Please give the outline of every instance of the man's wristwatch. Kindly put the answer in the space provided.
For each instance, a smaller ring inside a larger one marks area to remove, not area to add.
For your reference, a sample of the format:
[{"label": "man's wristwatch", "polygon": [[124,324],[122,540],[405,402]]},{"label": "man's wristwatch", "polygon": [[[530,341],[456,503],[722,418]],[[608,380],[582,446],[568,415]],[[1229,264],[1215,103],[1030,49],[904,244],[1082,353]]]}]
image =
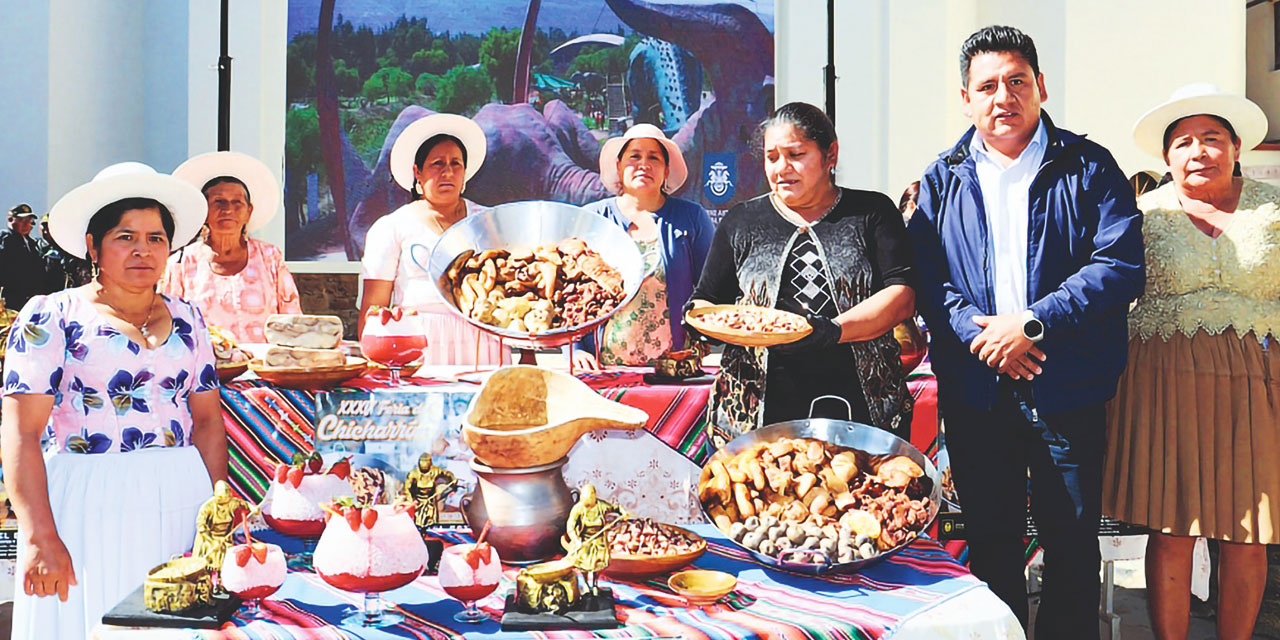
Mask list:
[{"label": "man's wristwatch", "polygon": [[1022,333],[1025,338],[1034,343],[1042,340],[1045,333],[1045,327],[1042,321],[1036,318],[1031,310],[1027,309],[1023,314],[1023,318]]}]

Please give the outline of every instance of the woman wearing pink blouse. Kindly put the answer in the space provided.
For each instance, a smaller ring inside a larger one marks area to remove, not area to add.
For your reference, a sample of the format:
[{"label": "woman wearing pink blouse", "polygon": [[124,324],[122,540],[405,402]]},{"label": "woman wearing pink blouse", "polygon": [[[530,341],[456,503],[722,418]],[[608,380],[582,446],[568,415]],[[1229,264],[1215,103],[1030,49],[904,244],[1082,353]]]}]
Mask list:
[{"label": "woman wearing pink blouse", "polygon": [[164,293],[187,300],[201,309],[208,324],[227,330],[240,342],[265,342],[262,326],[268,316],[278,313],[301,313],[298,291],[279,248],[249,237],[248,232],[261,228],[278,210],[279,188],[269,169],[255,158],[236,152],[212,152],[191,158],[176,169],[174,175],[201,189],[208,202],[207,226],[208,233],[204,241],[189,245],[171,256],[163,284]]}]

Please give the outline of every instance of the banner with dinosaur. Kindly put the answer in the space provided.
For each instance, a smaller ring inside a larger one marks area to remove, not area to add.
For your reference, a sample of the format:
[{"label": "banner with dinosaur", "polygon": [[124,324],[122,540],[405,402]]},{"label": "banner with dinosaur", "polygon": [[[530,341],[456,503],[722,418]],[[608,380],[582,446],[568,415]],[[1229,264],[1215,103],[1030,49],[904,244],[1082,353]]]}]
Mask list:
[{"label": "banner with dinosaur", "polygon": [[581,205],[609,196],[598,174],[599,143],[636,123],[655,123],[680,145],[691,175],[677,195],[703,204],[716,220],[725,209],[766,190],[760,155],[751,142],[756,126],[774,108],[774,0],[387,0],[289,0],[285,171],[286,259],[293,261],[357,261],[363,254],[365,233],[375,220],[408,202],[411,194],[393,182],[387,163],[395,136],[412,121],[437,111],[473,117],[485,131],[489,150],[484,166],[467,185],[465,197],[487,206],[523,200],[555,200]]}]

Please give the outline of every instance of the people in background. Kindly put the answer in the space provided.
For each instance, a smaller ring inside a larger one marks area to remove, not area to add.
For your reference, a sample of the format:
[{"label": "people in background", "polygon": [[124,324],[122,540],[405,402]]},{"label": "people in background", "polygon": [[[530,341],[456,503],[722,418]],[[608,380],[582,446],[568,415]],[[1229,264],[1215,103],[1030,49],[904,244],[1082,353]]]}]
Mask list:
[{"label": "people in background", "polygon": [[[849,402],[853,420],[906,434],[912,402],[906,389],[898,342],[893,338],[893,326],[912,316],[915,295],[911,286],[912,258],[905,228],[892,200],[881,193],[841,188],[834,181],[839,148],[834,125],[818,107],[798,102],[781,106],[759,129],[769,193],[733,207],[716,229],[699,283],[692,294],[691,307],[709,304],[742,304],[776,308],[806,316],[813,331],[799,341],[768,348],[726,345],[710,400],[717,444],[764,425],[808,417],[812,400],[825,395],[835,395]],[[844,405],[822,406],[819,412],[846,417]]]},{"label": "people in background", "polygon": [[170,259],[162,287],[165,293],[191,302],[201,309],[208,323],[228,331],[240,342],[266,343],[262,325],[271,314],[283,313],[296,314],[302,311],[297,287],[278,247],[250,237],[249,233],[263,227],[277,212],[280,199],[280,189],[270,169],[257,159],[242,153],[223,151],[198,155],[186,161],[173,174],[201,190],[207,200],[206,235],[202,240],[181,248]]},{"label": "people in background", "polygon": [[7,228],[0,231],[0,287],[5,307],[16,310],[21,309],[32,296],[47,292],[44,274],[44,265],[36,239],[31,234],[37,216],[28,204],[22,203],[10,209],[7,216]]},{"label": "people in background", "polygon": [[48,227],[49,215],[45,214],[40,220],[42,257],[44,261],[48,291],[53,292],[85,285],[93,279],[92,266],[88,261],[70,254],[63,250],[53,240]]},{"label": "people in background", "polygon": [[448,227],[483,208],[462,197],[467,182],[483,164],[486,150],[485,133],[473,120],[455,114],[432,114],[410,124],[399,134],[391,150],[390,167],[395,182],[411,193],[414,200],[377,220],[367,233],[362,263],[363,291],[360,306],[360,327],[363,331],[366,311],[372,306],[396,306],[417,311],[429,341],[424,360],[426,364],[497,364],[510,362],[509,349],[503,347],[496,337],[483,333],[449,311],[435,284],[425,271],[434,244]]},{"label": "people in background", "polygon": [[929,167],[921,181],[918,206],[909,225],[917,259],[918,307],[931,331],[930,357],[939,385],[939,397],[956,490],[962,496],[971,570],[1008,604],[1024,626],[1029,618],[1022,539],[1025,531],[1030,469],[1030,503],[1044,553],[1045,577],[1035,630],[1037,640],[1098,638],[1100,556],[1098,542],[1106,402],[1114,395],[1117,379],[1125,365],[1126,311],[1143,286],[1142,222],[1127,180],[1106,148],[1055,125],[1040,106],[1048,98],[1033,39],[1013,27],[991,26],[972,34],[961,47],[961,99],[973,126]]},{"label": "people in background", "polygon": [[[604,216],[626,229],[644,255],[646,271],[650,273],[628,305],[614,313],[604,327],[599,347],[601,365],[647,365],[667,351],[683,349],[687,343],[680,316],[701,272],[716,228],[701,205],[669,195],[683,186],[689,174],[680,148],[653,125],[642,124],[631,127],[624,135],[607,140],[601,148],[599,159],[602,182],[619,195],[586,205],[587,209]],[[595,339],[587,339],[582,350],[574,351],[575,365],[591,368],[598,366],[592,351]]]},{"label": "people in background", "polygon": [[156,291],[172,246],[182,246],[198,233],[207,208],[199,191],[185,182],[134,162],[109,167],[59,200],[49,215],[53,238],[67,252],[95,263],[98,276],[89,285],[32,298],[23,308],[9,335],[0,404],[0,445],[6,486],[19,526],[13,639],[78,640],[87,637],[104,614],[140,585],[151,568],[189,550],[199,506],[212,495],[212,482],[226,478],[228,456],[212,348],[205,323],[197,307]]},{"label": "people in background", "polygon": [[1280,326],[1280,190],[1236,174],[1240,153],[1259,144],[1269,128],[1263,110],[1247,99],[1202,83],[1183,87],[1139,119],[1133,130],[1138,147],[1167,163],[1173,181],[1140,197],[1147,264],[1146,287],[1129,316],[1129,365],[1120,379],[1116,400],[1110,404],[1103,495],[1104,513],[1150,529],[1146,554],[1147,599],[1156,638],[1186,638],[1188,628],[1193,545],[1197,536],[1219,540],[1217,638],[1228,640],[1251,638],[1267,578],[1267,544],[1280,543],[1280,508],[1271,502],[1280,492],[1280,402],[1275,386],[1280,370],[1274,341]]}]

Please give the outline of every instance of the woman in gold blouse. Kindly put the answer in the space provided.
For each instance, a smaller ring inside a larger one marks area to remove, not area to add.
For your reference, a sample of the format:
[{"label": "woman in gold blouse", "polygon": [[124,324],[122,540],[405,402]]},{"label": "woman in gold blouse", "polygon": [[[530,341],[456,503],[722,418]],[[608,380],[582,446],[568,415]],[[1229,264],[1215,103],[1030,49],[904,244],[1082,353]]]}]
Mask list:
[{"label": "woman in gold blouse", "polygon": [[1130,314],[1129,364],[1109,409],[1108,450],[1104,473],[1103,510],[1112,517],[1151,529],[1146,556],[1148,603],[1156,638],[1185,638],[1188,626],[1192,552],[1196,536],[1220,540],[1218,639],[1250,638],[1266,581],[1266,544],[1280,542],[1280,478],[1280,359],[1274,341],[1280,331],[1280,189],[1235,175],[1240,152],[1259,144],[1268,128],[1262,109],[1243,97],[1223,93],[1207,84],[1185,86],[1138,121],[1133,131],[1137,145],[1167,162],[1173,181],[1141,197],[1147,273],[1145,291]]}]

